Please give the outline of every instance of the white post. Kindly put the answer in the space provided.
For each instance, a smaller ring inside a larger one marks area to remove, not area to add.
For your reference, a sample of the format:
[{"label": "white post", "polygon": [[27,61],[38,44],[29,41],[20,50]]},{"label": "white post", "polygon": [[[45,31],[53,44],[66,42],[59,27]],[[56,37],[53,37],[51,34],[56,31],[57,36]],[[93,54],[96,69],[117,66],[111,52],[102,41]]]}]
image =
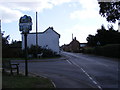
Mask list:
[{"label": "white post", "polygon": [[118,32],[120,32],[120,17],[118,20]]},{"label": "white post", "polygon": [[[3,71],[2,70],[2,39],[1,26],[1,19],[0,21],[0,65],[1,63],[0,67],[0,71]],[[2,73],[0,72],[0,89],[2,90]]]},{"label": "white post", "polygon": [[1,19],[0,21],[0,34],[1,32]]}]

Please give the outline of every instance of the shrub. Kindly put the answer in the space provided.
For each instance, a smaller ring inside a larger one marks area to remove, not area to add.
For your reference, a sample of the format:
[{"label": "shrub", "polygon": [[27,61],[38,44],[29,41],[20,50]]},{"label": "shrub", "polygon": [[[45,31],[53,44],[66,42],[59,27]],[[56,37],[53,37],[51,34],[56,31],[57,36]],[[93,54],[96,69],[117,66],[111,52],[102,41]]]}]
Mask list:
[{"label": "shrub", "polygon": [[27,48],[28,54],[32,55],[33,57],[37,57],[37,54],[35,53],[40,53],[38,54],[42,53],[43,49],[39,46],[35,47],[37,46],[31,45],[31,47],[29,48]]},{"label": "shrub", "polygon": [[89,54],[93,54],[94,52],[94,48],[90,47],[85,48],[83,49],[83,53]]},{"label": "shrub", "polygon": [[57,55],[56,53],[49,49],[43,49],[42,53],[43,53],[42,57],[53,57]]},{"label": "shrub", "polygon": [[17,47],[11,47],[10,45],[6,45],[6,47],[3,47],[2,50],[2,58],[18,58],[23,57],[22,50],[21,48]]},{"label": "shrub", "polygon": [[37,57],[37,54],[42,54],[42,57],[54,57],[58,56],[56,52],[54,52],[50,49],[42,48],[39,46],[37,47],[33,45],[29,48],[28,49],[28,55],[32,55],[32,57]]},{"label": "shrub", "polygon": [[84,48],[83,53],[92,54],[100,55],[110,57],[120,58],[120,54],[119,56],[120,52],[120,44],[109,44],[104,46],[100,46],[94,47]]},{"label": "shrub", "polygon": [[120,54],[119,56],[120,52],[120,44],[108,44],[110,45],[106,45],[102,47],[102,51],[104,52],[102,52],[104,56],[115,57],[120,58]]}]

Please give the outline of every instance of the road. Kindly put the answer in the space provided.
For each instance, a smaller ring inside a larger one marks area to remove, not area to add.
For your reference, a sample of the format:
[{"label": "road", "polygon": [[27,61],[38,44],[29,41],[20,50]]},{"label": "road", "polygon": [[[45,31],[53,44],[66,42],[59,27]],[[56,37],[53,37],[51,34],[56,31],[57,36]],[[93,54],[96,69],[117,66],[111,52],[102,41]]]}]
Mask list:
[{"label": "road", "polygon": [[[51,61],[41,62],[29,62],[28,66],[29,70],[29,72],[31,72],[35,74],[47,77],[51,79],[55,84],[57,88],[97,88],[101,90],[103,89],[101,88],[118,88],[118,61],[115,59],[108,58],[104,57],[90,55],[86,55],[78,53],[75,53],[61,52],[62,55],[66,57],[66,60]],[[24,63],[20,63],[20,68],[23,72],[24,68]]]}]

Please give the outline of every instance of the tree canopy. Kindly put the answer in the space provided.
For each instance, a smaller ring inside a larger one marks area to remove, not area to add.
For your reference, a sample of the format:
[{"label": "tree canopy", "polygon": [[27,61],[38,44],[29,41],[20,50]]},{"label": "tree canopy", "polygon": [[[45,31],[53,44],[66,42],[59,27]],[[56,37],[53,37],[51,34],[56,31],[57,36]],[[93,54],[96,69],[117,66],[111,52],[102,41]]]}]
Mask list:
[{"label": "tree canopy", "polygon": [[4,46],[8,44],[9,44],[9,40],[10,36],[9,35],[5,36],[4,35],[4,31],[2,34],[2,46]]},{"label": "tree canopy", "polygon": [[97,30],[97,34],[95,36],[93,35],[89,35],[86,40],[88,41],[88,45],[91,46],[92,46],[103,45],[101,46],[108,44],[120,44],[120,32],[117,31],[113,29],[113,26],[108,27],[108,29],[107,31],[103,25],[100,27],[102,28]]},{"label": "tree canopy", "polygon": [[99,13],[101,16],[105,17],[108,22],[110,22],[115,23],[117,19],[118,20],[120,17],[120,1],[116,1],[116,0],[115,1],[113,0],[115,2],[98,2],[100,8]]}]

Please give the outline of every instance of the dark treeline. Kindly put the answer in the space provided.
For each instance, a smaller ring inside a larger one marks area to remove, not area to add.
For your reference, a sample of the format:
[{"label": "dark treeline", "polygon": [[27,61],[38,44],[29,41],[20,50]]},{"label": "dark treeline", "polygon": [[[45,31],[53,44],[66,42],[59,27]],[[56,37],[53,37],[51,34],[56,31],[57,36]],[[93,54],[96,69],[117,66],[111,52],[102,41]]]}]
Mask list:
[{"label": "dark treeline", "polygon": [[21,48],[22,42],[20,41],[12,41],[12,42],[10,45],[9,42],[10,36],[8,35],[9,36],[4,36],[4,33],[2,33],[2,58],[13,58],[11,57],[18,58],[23,57],[22,53],[22,49]]},{"label": "dark treeline", "polygon": [[93,54],[98,55],[106,56],[109,57],[120,58],[120,54],[119,56],[120,52],[120,32],[117,31],[119,30],[115,30],[114,31],[113,26],[110,26],[107,31],[103,25],[102,24],[101,29],[98,29],[96,34],[94,35],[88,35],[88,37],[86,38],[88,42],[87,41],[88,47],[83,48],[83,53]]},{"label": "dark treeline", "polygon": [[113,29],[113,26],[110,26],[107,31],[103,25],[100,27],[102,28],[97,30],[97,34],[95,35],[90,35],[87,37],[88,45],[91,46],[103,46],[109,44],[120,44],[120,31],[119,33],[117,29],[117,31]]}]

